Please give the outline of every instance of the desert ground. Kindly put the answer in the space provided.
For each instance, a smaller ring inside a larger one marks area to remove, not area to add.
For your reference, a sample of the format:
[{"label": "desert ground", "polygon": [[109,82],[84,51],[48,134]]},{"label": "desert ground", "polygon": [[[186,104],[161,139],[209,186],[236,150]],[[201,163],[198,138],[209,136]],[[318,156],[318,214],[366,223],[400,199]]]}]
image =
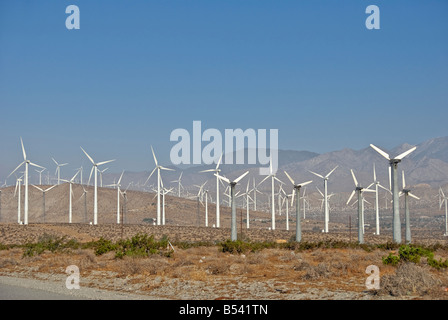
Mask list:
[{"label": "desert ground", "polygon": [[[244,230],[238,236],[250,242],[269,241],[280,245],[242,253],[224,252],[218,244],[230,238],[230,230],[226,228],[175,226],[129,225],[106,224],[100,225],[55,223],[22,225],[7,223],[0,223],[0,276],[37,279],[47,281],[65,283],[67,277],[66,268],[71,265],[78,266],[80,273],[80,286],[107,290],[157,299],[181,300],[185,299],[202,300],[228,299],[239,300],[253,299],[260,300],[365,300],[418,299],[432,300],[448,299],[448,273],[446,268],[438,270],[427,265],[423,259],[418,263],[403,263],[397,266],[384,265],[381,258],[398,250],[385,247],[364,248],[357,246],[300,248],[292,246],[281,246],[294,236],[294,231],[257,229]],[[98,256],[93,248],[81,248],[51,252],[47,250],[39,254],[28,256],[24,254],[27,243],[35,243],[46,237],[72,239],[80,243],[87,243],[101,239],[116,241],[130,238],[137,234],[153,235],[156,240],[166,236],[173,246],[169,248],[171,255],[153,254],[143,257],[124,256],[118,259],[113,251]],[[307,243],[350,243],[350,236],[347,232],[323,234],[304,230],[303,239]],[[448,250],[445,238],[435,236],[430,241],[425,234],[422,238],[415,234],[415,242],[424,245],[438,244],[434,253],[436,259],[448,257]],[[368,289],[366,285],[367,277],[366,268],[371,265],[379,266],[380,290]],[[390,243],[391,237],[366,235],[366,244]],[[196,245],[184,246],[185,242]]]}]

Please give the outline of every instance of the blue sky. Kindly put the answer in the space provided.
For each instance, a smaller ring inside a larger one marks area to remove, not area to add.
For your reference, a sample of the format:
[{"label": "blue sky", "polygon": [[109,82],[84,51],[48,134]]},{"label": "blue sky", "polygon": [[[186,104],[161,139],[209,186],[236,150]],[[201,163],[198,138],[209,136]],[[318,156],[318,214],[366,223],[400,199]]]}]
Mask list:
[{"label": "blue sky", "polygon": [[[169,152],[174,143],[169,140],[170,132],[178,127],[192,131],[192,120],[201,120],[203,128],[230,129],[278,129],[280,149],[307,150],[322,153],[346,148],[361,149],[373,143],[390,149],[402,143],[417,144],[430,138],[447,135],[446,122],[448,111],[448,18],[448,1],[374,1],[205,0],[25,1],[1,0],[0,9],[0,182],[21,162],[20,140],[22,136],[31,160],[55,171],[50,157],[69,164],[70,169],[89,164],[79,147],[83,146],[96,160],[118,159],[111,167],[111,172],[152,170],[151,144],[163,162],[169,165]],[[365,8],[372,3],[380,8],[381,30],[367,30]],[[65,8],[73,3],[80,8],[80,30],[67,30]]]}]

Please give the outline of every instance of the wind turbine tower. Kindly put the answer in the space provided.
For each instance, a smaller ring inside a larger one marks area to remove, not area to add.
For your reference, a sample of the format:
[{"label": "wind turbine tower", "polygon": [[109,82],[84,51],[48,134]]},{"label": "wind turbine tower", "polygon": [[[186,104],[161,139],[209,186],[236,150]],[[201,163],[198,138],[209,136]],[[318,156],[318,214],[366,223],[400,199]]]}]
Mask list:
[{"label": "wind turbine tower", "polygon": [[391,181],[393,200],[393,238],[394,242],[399,244],[402,242],[401,235],[401,223],[399,209],[399,200],[398,179],[398,175],[397,168],[402,159],[416,149],[416,146],[408,150],[393,158],[392,158],[385,152],[372,144],[369,145],[381,155],[389,161],[391,173]]}]

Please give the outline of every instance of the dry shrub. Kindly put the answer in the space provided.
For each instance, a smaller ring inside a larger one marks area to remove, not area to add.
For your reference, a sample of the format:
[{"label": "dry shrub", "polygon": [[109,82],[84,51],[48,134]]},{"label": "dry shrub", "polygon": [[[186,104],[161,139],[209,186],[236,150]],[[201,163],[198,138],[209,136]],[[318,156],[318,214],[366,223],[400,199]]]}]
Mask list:
[{"label": "dry shrub", "polygon": [[7,257],[5,258],[1,258],[0,261],[0,269],[3,268],[5,268],[9,266],[14,266],[20,264],[15,260],[17,259]]},{"label": "dry shrub", "polygon": [[97,264],[96,256],[95,255],[92,251],[80,249],[77,253],[80,255],[80,260],[78,266],[82,269],[87,269],[93,266],[96,266]]},{"label": "dry shrub", "polygon": [[266,263],[267,258],[265,253],[261,251],[260,252],[250,253],[247,255],[246,260],[247,263],[254,265],[254,264],[259,265]]},{"label": "dry shrub", "polygon": [[210,274],[215,275],[219,275],[228,273],[230,269],[230,266],[227,261],[213,261],[207,265],[207,272]]},{"label": "dry shrub", "polygon": [[304,280],[314,280],[322,277],[326,278],[330,276],[331,274],[331,269],[329,264],[325,263],[320,263],[316,266],[310,266],[307,268],[305,268],[306,272],[304,276],[303,277]]},{"label": "dry shrub", "polygon": [[375,293],[380,294],[387,294],[394,296],[419,295],[420,296],[434,292],[441,285],[441,281],[432,275],[427,268],[409,262],[400,264],[397,269],[395,274],[381,277],[380,282],[381,288]]}]

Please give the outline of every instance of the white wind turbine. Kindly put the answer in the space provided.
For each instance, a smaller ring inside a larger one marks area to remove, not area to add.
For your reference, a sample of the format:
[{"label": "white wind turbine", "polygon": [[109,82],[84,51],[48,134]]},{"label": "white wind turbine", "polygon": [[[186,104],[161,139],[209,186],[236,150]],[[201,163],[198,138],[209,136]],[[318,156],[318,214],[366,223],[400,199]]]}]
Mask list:
[{"label": "white wind turbine", "polygon": [[420,200],[421,199],[410,192],[411,190],[407,188],[406,188],[404,171],[402,171],[402,185],[403,189],[399,192],[399,196],[404,195],[405,197],[405,241],[408,243],[412,242],[411,241],[411,236],[410,221],[410,217],[408,200],[408,196],[410,196],[418,200]]},{"label": "white wind turbine", "polygon": [[325,224],[324,231],[326,233],[328,233],[329,214],[328,199],[328,193],[327,182],[329,177],[334,171],[338,166],[337,166],[332,170],[325,176],[323,176],[314,172],[310,171],[309,172],[323,179],[324,181],[324,204],[325,208],[324,213]]},{"label": "white wind turbine", "polygon": [[[248,180],[247,187],[246,186],[246,191],[244,194],[246,197],[246,227],[248,230],[250,226],[249,223],[249,215],[250,211],[249,200],[254,201],[250,196],[250,192],[253,190],[249,190],[249,186],[250,180]],[[254,190],[255,194],[257,193]]]},{"label": "white wind turbine", "polygon": [[80,183],[82,186],[83,182],[83,167],[81,166],[82,167],[75,169],[78,170],[80,173]]},{"label": "white wind turbine", "polygon": [[232,211],[231,218],[231,241],[236,241],[237,239],[237,233],[236,212],[235,191],[235,187],[237,183],[249,173],[249,171],[246,171],[246,172],[237,178],[232,181],[227,178],[216,173],[215,174],[218,178],[229,184],[231,189],[231,213]]},{"label": "white wind turbine", "polygon": [[98,166],[105,165],[103,164],[109,163],[116,160],[110,160],[97,163],[89,156],[85,150],[81,147],[81,149],[93,165],[90,173],[88,185],[90,181],[93,171],[94,171],[94,220],[93,224],[97,226],[98,218],[98,189],[97,180],[98,170]]},{"label": "white wind turbine", "polygon": [[166,222],[165,216],[166,218],[165,211],[165,195],[169,193],[174,189],[172,188],[168,189],[163,186],[163,181],[161,178],[160,182],[161,180],[162,203],[162,225],[165,225],[165,220]]},{"label": "white wind turbine", "polygon": [[106,169],[100,170],[98,169],[99,174],[100,178],[100,187],[103,187],[103,173],[108,170],[108,168],[104,168]]},{"label": "white wind turbine", "polygon": [[158,164],[154,151],[152,146],[151,145],[151,149],[155,163],[156,166],[151,173],[144,184],[145,186],[148,181],[154,172],[157,170],[157,225],[161,225],[161,201],[160,197],[161,193],[161,179],[160,170],[165,170],[174,171],[173,169],[162,167],[164,166],[158,165]]},{"label": "white wind turbine", "polygon": [[25,164],[25,172],[24,176],[25,182],[24,180],[25,188],[25,193],[24,214],[24,224],[27,225],[28,223],[28,179],[29,165],[30,165],[43,169],[45,168],[43,167],[33,163],[28,159],[27,158],[25,150],[22,139],[20,137],[22,150],[24,161],[12,172],[8,177],[8,178],[24,164]]},{"label": "white wind turbine", "polygon": [[21,224],[21,187],[22,177],[20,177],[16,179],[16,184],[14,196],[15,198],[18,189],[18,203],[17,207],[18,215],[18,223]]},{"label": "white wind turbine", "polygon": [[120,222],[120,195],[121,191],[120,190],[121,184],[121,180],[123,176],[124,172],[125,171],[123,171],[117,183],[111,184],[113,185],[109,185],[106,187],[116,187],[117,189],[117,224],[121,223]]},{"label": "white wind turbine", "polygon": [[69,180],[61,179],[63,181],[69,183],[69,223],[72,223],[72,200],[73,194],[72,185],[74,184],[76,176],[78,175],[79,171]]},{"label": "white wind turbine", "polygon": [[439,192],[441,196],[439,207],[439,209],[441,209],[443,205],[444,202],[445,204],[445,232],[444,236],[448,236],[448,197],[446,196],[445,195],[441,187],[440,186]]},{"label": "white wind turbine", "polygon": [[[380,184],[381,183],[377,180],[375,168],[375,163],[373,166],[373,173],[375,188],[375,195],[376,195],[375,199],[376,219],[376,235],[379,235],[380,233],[379,214],[379,198],[378,187],[380,187],[385,190],[391,193],[391,191]],[[389,172],[390,174],[390,169]]]},{"label": "white wind turbine", "polygon": [[292,195],[291,204],[292,205],[294,201],[295,194],[297,198],[296,203],[296,241],[300,243],[302,236],[301,228],[300,209],[300,189],[304,186],[310,184],[313,180],[305,182],[296,184],[295,182],[289,175],[286,171],[284,171],[286,175],[290,181],[293,185],[294,191]]},{"label": "white wind turbine", "polygon": [[67,165],[69,163],[59,164],[53,157],[52,159],[55,163],[57,166],[55,173],[56,174],[57,174],[58,183],[57,183],[59,186],[60,182],[60,167]]},{"label": "white wind turbine", "polygon": [[[220,201],[219,197],[220,197],[219,189],[219,185],[220,181],[218,176],[216,178],[216,227],[219,228],[220,228]],[[215,169],[211,169],[200,171],[201,173],[206,172],[214,172],[215,175],[220,173],[221,170],[219,168],[223,154],[222,153],[216,165]]]},{"label": "white wind turbine", "polygon": [[363,205],[364,201],[362,194],[364,192],[376,192],[373,190],[368,189],[372,184],[367,187],[368,188],[363,188],[358,182],[352,169],[351,170],[352,177],[355,185],[355,190],[353,190],[346,204],[348,204],[356,192],[358,195],[358,200],[357,198],[358,204],[358,241],[360,244],[364,243],[364,209]]},{"label": "white wind turbine", "polygon": [[271,230],[275,230],[275,201],[274,199],[275,195],[274,184],[274,180],[276,180],[280,182],[280,183],[284,183],[278,179],[275,175],[272,168],[272,160],[271,158],[270,165],[270,172],[258,185],[262,184],[262,183],[270,177],[271,177],[271,204],[270,202],[271,210]]},{"label": "white wind turbine", "polygon": [[176,183],[174,182],[178,183],[178,196],[180,199],[180,192],[182,187],[183,189],[182,183],[181,185],[181,180],[183,173],[182,171],[178,179],[176,180],[171,181],[171,183]]},{"label": "white wind turbine", "polygon": [[39,170],[35,169],[35,171],[39,173],[39,185],[42,185],[42,172],[47,169],[45,168],[41,170]]},{"label": "white wind turbine", "polygon": [[394,242],[398,243],[402,243],[401,236],[401,223],[399,211],[399,199],[398,180],[398,176],[397,167],[403,158],[412,152],[417,148],[415,147],[408,150],[393,158],[392,158],[385,152],[372,144],[369,145],[381,155],[389,161],[391,173],[391,183],[393,199],[393,238]]},{"label": "white wind turbine", "polygon": [[257,186],[255,182],[255,176],[253,179],[253,190],[252,188],[254,195],[253,197],[254,211],[257,211],[257,193],[263,194],[261,193],[263,192],[260,192],[257,188]]},{"label": "white wind turbine", "polygon": [[[208,224],[208,198],[207,200],[208,193],[208,189],[206,193],[204,189],[203,189],[207,182],[206,180],[202,185],[193,185],[198,188],[199,188],[197,196],[198,206],[198,211],[199,209],[199,203],[200,201],[203,206],[203,204],[202,200],[205,192],[206,196],[205,203],[206,201],[205,210],[205,225],[207,228]],[[199,216],[199,211],[198,214]],[[198,222],[199,224],[199,221]]]},{"label": "white wind turbine", "polygon": [[54,185],[46,189],[45,190],[41,188],[34,185],[31,185],[42,192],[43,201],[42,205],[43,219],[43,223],[47,222],[46,221],[45,216],[46,218],[46,211],[45,200],[45,196],[46,192],[50,191],[52,189],[58,185]]}]

